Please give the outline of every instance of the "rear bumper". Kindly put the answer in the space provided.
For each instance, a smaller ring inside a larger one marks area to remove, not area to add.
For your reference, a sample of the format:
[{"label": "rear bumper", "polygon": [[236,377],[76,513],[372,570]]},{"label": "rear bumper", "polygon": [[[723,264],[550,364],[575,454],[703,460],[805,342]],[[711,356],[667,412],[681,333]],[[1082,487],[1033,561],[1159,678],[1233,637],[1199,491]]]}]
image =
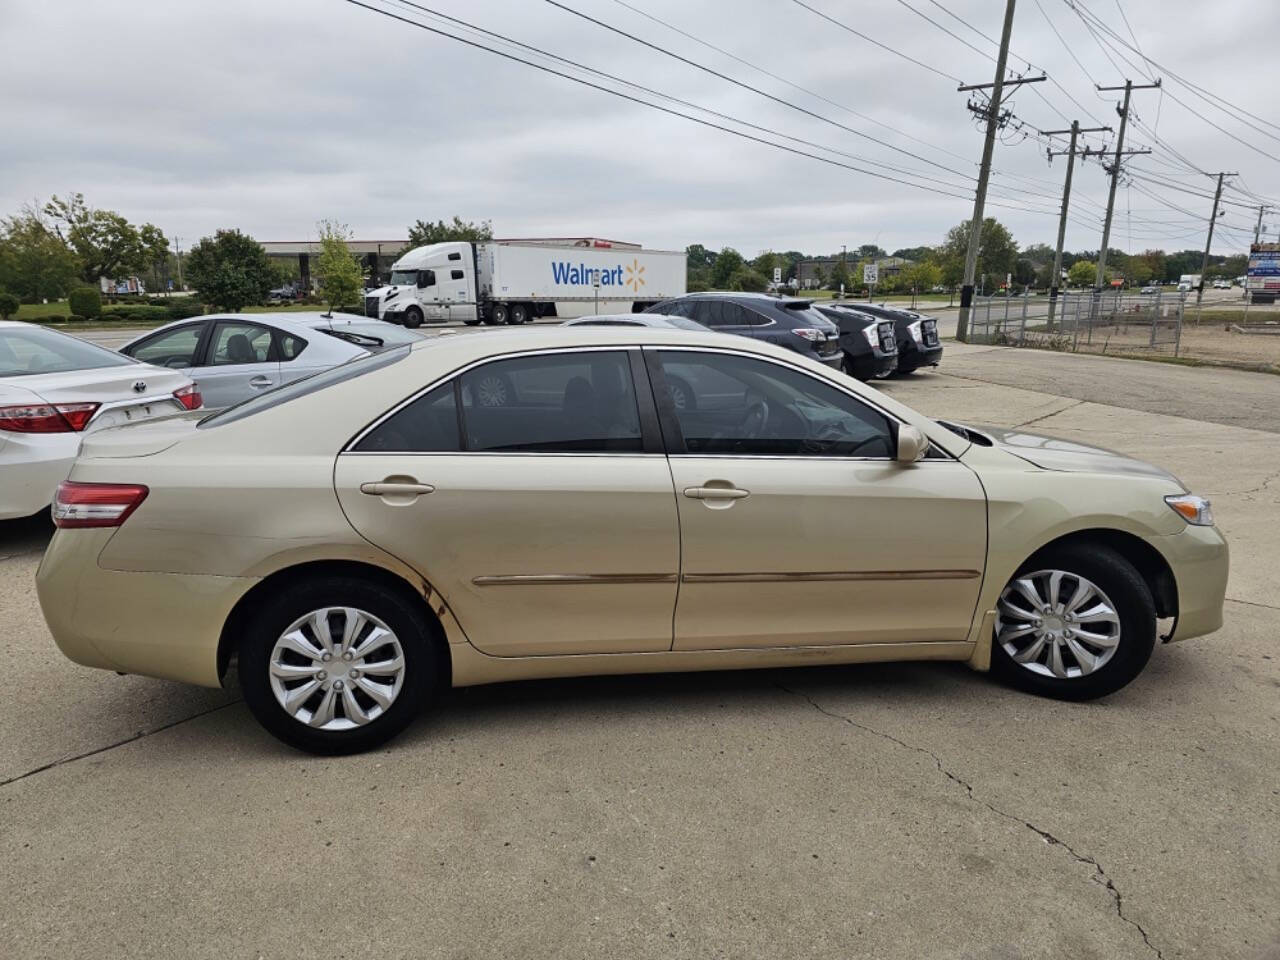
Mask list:
[{"label": "rear bumper", "polygon": [[865,381],[888,376],[896,370],[898,363],[898,354],[887,354],[869,352],[859,353],[846,352],[844,356],[847,370],[857,379]]},{"label": "rear bumper", "polygon": [[81,434],[23,434],[0,431],[0,520],[24,517],[37,513],[50,505],[57,485],[66,478],[78,452]]},{"label": "rear bumper", "polygon": [[1178,619],[1171,640],[1183,640],[1211,633],[1223,625],[1223,610],[1229,570],[1229,547],[1217,528],[1188,525],[1184,531],[1171,536],[1159,538],[1154,542],[1169,562],[1177,585]]},{"label": "rear bumper", "polygon": [[917,345],[913,338],[905,345],[900,342],[897,369],[902,372],[907,372],[928,365],[937,365],[941,359],[943,351],[942,344],[932,347],[922,347]]},{"label": "rear bumper", "polygon": [[224,624],[234,605],[258,579],[216,576],[104,570],[97,565],[97,557],[115,531],[111,529],[58,530],[51,541],[35,578],[41,609],[58,648],[72,661],[87,666],[133,673],[213,687],[220,685],[217,661],[218,645]]}]

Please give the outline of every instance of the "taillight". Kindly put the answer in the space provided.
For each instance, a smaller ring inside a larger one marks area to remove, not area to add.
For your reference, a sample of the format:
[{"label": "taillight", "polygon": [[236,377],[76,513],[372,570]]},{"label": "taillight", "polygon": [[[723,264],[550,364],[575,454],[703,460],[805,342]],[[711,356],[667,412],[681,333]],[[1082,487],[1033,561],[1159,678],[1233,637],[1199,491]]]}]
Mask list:
[{"label": "taillight", "polygon": [[45,404],[0,406],[0,430],[24,433],[51,433],[78,432],[83,430],[99,407],[100,403],[75,403],[71,404]]},{"label": "taillight", "polygon": [[199,409],[202,405],[203,400],[196,384],[192,384],[174,391],[173,395],[182,405],[187,410],[194,410]]},{"label": "taillight", "polygon": [[824,331],[813,328],[794,328],[791,332],[795,335],[804,339],[810,342],[820,342],[825,340],[827,335]]},{"label": "taillight", "polygon": [[121,525],[144,500],[150,491],[145,485],[63,481],[57,488],[52,507],[52,515],[55,525],[60,528],[115,527]]}]

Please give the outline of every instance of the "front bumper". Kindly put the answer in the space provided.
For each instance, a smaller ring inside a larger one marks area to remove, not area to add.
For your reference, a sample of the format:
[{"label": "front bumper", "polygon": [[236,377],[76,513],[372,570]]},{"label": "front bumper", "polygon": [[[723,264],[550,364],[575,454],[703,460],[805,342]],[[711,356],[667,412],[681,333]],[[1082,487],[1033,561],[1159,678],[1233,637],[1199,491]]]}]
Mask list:
[{"label": "front bumper", "polygon": [[1229,549],[1227,543],[1216,527],[1188,525],[1182,532],[1170,536],[1153,538],[1153,542],[1170,564],[1177,587],[1178,617],[1171,641],[1183,640],[1212,633],[1223,625],[1223,610],[1229,570]]},{"label": "front bumper", "polygon": [[233,606],[259,580],[252,578],[105,570],[96,561],[115,529],[56,530],[37,572],[36,585],[41,609],[57,646],[67,658],[82,665],[215,687],[220,686],[217,657],[221,632]]},{"label": "front bumper", "polygon": [[49,507],[57,485],[66,478],[78,452],[81,433],[47,434],[25,434],[0,431],[0,520],[29,516]]}]

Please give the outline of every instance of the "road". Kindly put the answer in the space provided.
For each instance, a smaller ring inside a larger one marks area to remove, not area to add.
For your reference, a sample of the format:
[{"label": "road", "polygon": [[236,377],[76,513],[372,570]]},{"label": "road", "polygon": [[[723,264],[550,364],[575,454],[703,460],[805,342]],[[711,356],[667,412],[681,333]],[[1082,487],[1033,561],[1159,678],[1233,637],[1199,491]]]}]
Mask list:
[{"label": "road", "polygon": [[[0,707],[0,926],[7,954],[20,958],[390,956],[897,958],[1190,958],[1255,960],[1280,955],[1279,606],[1273,584],[1280,561],[1280,439],[1261,401],[1256,422],[1223,423],[1149,410],[1135,375],[1182,373],[1160,365],[1045,353],[1040,385],[1025,384],[1028,351],[949,345],[942,370],[887,383],[884,390],[935,415],[1018,426],[1124,449],[1171,467],[1191,488],[1211,496],[1234,555],[1225,628],[1213,636],[1161,648],[1136,683],[1100,703],[1067,704],[1020,695],[958,665],[924,664],[548,681],[462,690],[383,751],[324,760],[293,753],[259,730],[236,695],[78,668],[57,654],[36,609],[30,582],[48,533],[45,520],[0,525],[0,618],[8,683]],[[1202,394],[1198,407],[1231,409],[1248,374],[1229,372],[1177,388]],[[1070,386],[1091,377],[1085,400]]]}]

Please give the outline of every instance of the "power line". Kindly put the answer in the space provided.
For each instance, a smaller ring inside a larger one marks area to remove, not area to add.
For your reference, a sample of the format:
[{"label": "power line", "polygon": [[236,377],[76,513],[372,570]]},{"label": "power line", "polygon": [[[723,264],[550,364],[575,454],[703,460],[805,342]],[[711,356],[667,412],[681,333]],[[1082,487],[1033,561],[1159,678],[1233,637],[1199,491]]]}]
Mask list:
[{"label": "power line", "polygon": [[815,15],[852,34],[857,36],[876,46],[934,73],[958,84],[963,83],[960,79],[878,41],[814,8],[801,0],[792,1]]},{"label": "power line", "polygon": [[[968,196],[894,177],[775,142],[661,105],[527,59],[518,55],[489,46],[360,0],[343,0],[352,5],[399,22],[530,67],[541,72],[556,76],[601,92],[747,140],[833,166],[940,195],[968,201]],[[1025,204],[994,204],[1012,209],[1028,210]],[[426,11],[434,15],[436,11]]]},{"label": "power line", "polygon": [[964,177],[971,177],[967,174],[880,139],[780,97],[653,43],[627,31],[566,5],[558,0],[544,0],[548,4],[673,59],[749,91],[776,103],[828,124],[896,151],[944,171]]}]

